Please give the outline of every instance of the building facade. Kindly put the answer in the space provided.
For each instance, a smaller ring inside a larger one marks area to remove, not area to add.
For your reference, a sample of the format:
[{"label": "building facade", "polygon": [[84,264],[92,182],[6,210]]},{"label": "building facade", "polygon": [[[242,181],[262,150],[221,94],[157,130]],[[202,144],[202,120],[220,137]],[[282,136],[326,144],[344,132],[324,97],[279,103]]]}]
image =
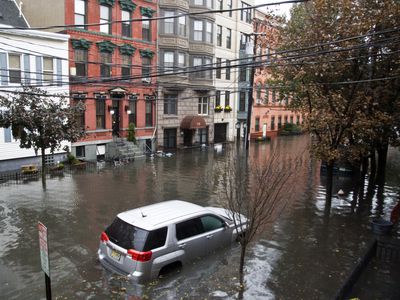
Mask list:
[{"label": "building facade", "polygon": [[[215,94],[214,119],[214,138],[215,142],[220,142],[233,141],[243,135],[247,116],[248,87],[250,84],[250,68],[240,67],[233,67],[242,63],[241,59],[246,57],[245,50],[246,46],[246,42],[249,42],[253,29],[252,22],[253,12],[252,8],[238,11],[230,11],[216,14],[215,56],[215,61],[217,69],[215,71],[215,84],[216,90]],[[245,8],[254,5],[254,1],[248,1],[216,0],[216,5],[215,9],[224,10],[239,8]]]},{"label": "building facade", "polygon": [[[214,42],[215,18],[213,14],[202,14],[195,16],[184,16],[160,20],[159,25],[158,43],[159,55],[159,68],[161,75],[158,79],[157,124],[157,148],[163,150],[177,149],[197,146],[214,142],[214,126],[213,122],[214,112],[214,97],[213,70],[205,70],[198,72],[200,68],[212,67],[214,59]],[[204,11],[213,9],[213,1],[207,0],[158,0],[160,16],[173,16],[183,13]]]},{"label": "building facade", "polygon": [[85,102],[86,110],[81,119],[82,128],[86,131],[86,137],[72,145],[72,153],[81,158],[91,160],[102,158],[106,154],[107,144],[118,138],[127,136],[129,124],[134,123],[136,140],[142,151],[152,151],[155,146],[156,114],[156,73],[157,53],[156,49],[157,29],[157,22],[150,20],[156,16],[157,6],[156,1],[138,0],[26,0],[23,7],[24,12],[32,27],[39,26],[67,25],[67,27],[51,27],[47,30],[61,31],[70,35],[69,50],[69,69],[71,104],[81,101]]},{"label": "building facade", "polygon": [[[0,32],[0,94],[5,97],[22,90],[22,85],[35,86],[46,91],[50,94],[61,94],[68,95],[69,90],[68,81],[68,35],[35,30],[12,29],[13,27],[28,28],[28,24],[15,1],[0,0],[0,13],[5,17],[0,19]],[[0,128],[0,172],[20,169],[21,165],[32,164],[39,165],[41,161],[33,149],[25,149],[18,147],[21,143],[12,136],[11,128]],[[62,147],[71,145],[67,142],[62,142],[60,150],[51,153],[46,151],[48,163],[63,160],[66,154]],[[54,97],[54,101],[58,101],[59,97]]]},{"label": "building facade", "polygon": [[268,66],[270,61],[275,57],[275,49],[279,42],[279,28],[280,24],[278,20],[256,9],[254,24],[254,30],[265,35],[258,36],[257,41],[256,53],[259,57],[256,59],[264,61],[263,66],[255,68],[255,72],[253,90],[253,97],[254,101],[252,111],[250,134],[251,139],[271,137],[277,136],[280,130],[287,124],[301,125],[303,121],[301,114],[290,110],[287,107],[291,99],[290,95],[282,95],[279,89],[268,84],[268,80],[273,77]]}]

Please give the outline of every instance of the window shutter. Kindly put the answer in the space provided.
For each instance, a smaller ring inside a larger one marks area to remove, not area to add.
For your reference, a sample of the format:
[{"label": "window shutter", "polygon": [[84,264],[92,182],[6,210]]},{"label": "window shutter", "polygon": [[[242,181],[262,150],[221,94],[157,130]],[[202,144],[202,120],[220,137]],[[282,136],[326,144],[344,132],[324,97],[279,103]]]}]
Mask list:
[{"label": "window shutter", "polygon": [[36,56],[36,84],[42,84],[43,76],[42,59],[42,57],[38,56]]},{"label": "window shutter", "polygon": [[13,141],[12,140],[11,127],[7,127],[9,128],[4,128],[4,141],[5,143],[9,143]]},{"label": "window shutter", "polygon": [[30,64],[30,56],[29,54],[25,54],[23,57],[24,63],[24,72],[25,84],[29,85],[31,82]]},{"label": "window shutter", "polygon": [[58,86],[62,86],[63,82],[61,81],[63,80],[62,73],[62,60],[60,58],[56,58],[56,68],[57,80],[57,84]]},{"label": "window shutter", "polygon": [[7,54],[5,53],[0,53],[0,85],[8,85],[8,74],[7,69],[8,71],[7,64]]}]

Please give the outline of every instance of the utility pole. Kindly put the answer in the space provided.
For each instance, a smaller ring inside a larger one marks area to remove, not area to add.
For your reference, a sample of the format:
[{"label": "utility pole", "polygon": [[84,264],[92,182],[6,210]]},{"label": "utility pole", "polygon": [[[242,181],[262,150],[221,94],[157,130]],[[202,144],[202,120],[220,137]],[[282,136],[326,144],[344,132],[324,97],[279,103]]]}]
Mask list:
[{"label": "utility pole", "polygon": [[251,35],[254,35],[253,53],[252,62],[252,66],[250,79],[250,83],[249,96],[247,113],[246,144],[246,150],[250,149],[249,148],[250,138],[251,120],[253,101],[254,103],[253,96],[253,89],[254,83],[255,67],[256,57],[257,41],[258,35],[261,33],[257,33],[258,25],[257,21],[255,20],[254,19],[255,25],[255,32]]}]

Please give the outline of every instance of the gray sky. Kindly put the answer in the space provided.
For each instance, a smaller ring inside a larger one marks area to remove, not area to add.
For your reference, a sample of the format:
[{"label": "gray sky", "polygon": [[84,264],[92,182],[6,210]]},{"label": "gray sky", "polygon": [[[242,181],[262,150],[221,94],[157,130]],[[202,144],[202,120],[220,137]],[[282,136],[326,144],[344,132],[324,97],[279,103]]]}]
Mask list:
[{"label": "gray sky", "polygon": [[[289,11],[292,5],[293,4],[282,4],[280,5],[268,6],[261,8],[261,10],[265,10],[267,8],[274,11],[277,14],[282,15],[286,15],[287,18],[291,17],[290,16]],[[258,5],[258,4],[271,3],[283,1],[284,0],[255,0],[255,4]]]}]

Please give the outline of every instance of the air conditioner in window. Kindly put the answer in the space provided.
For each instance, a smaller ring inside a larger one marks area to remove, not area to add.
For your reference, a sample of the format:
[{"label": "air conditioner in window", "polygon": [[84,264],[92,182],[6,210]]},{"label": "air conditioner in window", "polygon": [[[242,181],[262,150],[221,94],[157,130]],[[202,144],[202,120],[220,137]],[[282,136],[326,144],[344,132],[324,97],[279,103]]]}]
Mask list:
[{"label": "air conditioner in window", "polygon": [[70,67],[70,76],[76,76],[76,67]]},{"label": "air conditioner in window", "polygon": [[262,100],[260,99],[256,99],[256,104],[261,104],[262,102]]},{"label": "air conditioner in window", "polygon": [[151,78],[142,78],[142,82],[147,83],[151,83]]}]

